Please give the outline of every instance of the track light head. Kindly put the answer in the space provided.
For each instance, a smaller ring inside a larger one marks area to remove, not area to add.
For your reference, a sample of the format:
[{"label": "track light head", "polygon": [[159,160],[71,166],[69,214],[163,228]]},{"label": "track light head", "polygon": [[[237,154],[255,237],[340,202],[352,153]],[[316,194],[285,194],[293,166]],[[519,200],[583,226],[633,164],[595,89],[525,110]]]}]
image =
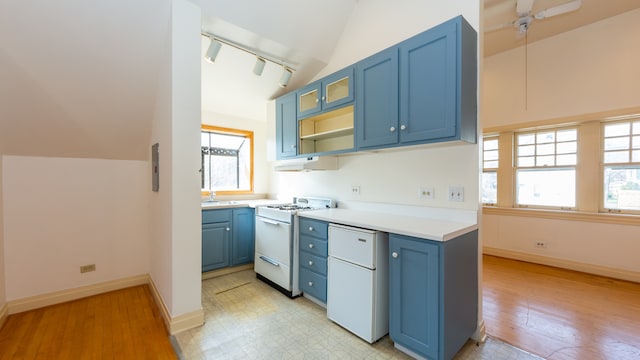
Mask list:
[{"label": "track light head", "polygon": [[263,72],[265,66],[266,60],[260,57],[257,57],[256,62],[253,69],[254,74],[258,76],[261,76]]},{"label": "track light head", "polygon": [[205,56],[205,60],[206,60],[212,64],[215,60],[219,52],[222,45],[220,42],[213,38],[211,38],[211,42]]},{"label": "track light head", "polygon": [[283,67],[283,72],[280,79],[279,84],[280,87],[285,88],[287,85],[292,75],[293,71],[287,67],[285,67],[287,66]]}]

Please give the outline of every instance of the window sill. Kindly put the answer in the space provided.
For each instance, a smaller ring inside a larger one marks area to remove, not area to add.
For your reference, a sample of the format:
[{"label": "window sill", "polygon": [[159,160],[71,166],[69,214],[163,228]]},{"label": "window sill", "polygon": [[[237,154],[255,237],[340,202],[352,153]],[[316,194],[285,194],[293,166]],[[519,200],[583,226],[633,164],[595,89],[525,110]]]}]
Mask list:
[{"label": "window sill", "polygon": [[482,211],[482,215],[500,215],[509,216],[528,217],[548,219],[591,222],[612,224],[625,225],[640,225],[640,215],[621,214],[601,213],[593,213],[573,211],[553,210],[548,210],[521,208],[507,208],[488,206],[483,206]]}]

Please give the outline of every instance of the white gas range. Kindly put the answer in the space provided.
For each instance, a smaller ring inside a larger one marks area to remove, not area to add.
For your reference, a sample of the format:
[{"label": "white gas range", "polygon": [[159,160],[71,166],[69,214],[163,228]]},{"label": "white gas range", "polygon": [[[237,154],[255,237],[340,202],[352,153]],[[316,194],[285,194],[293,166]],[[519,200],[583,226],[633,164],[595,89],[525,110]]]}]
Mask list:
[{"label": "white gas range", "polygon": [[336,207],[336,201],[326,198],[304,197],[295,197],[291,203],[276,205],[266,205],[256,207],[255,249],[254,268],[258,278],[266,282],[290,297],[295,297],[301,294],[298,284],[298,219],[295,215],[300,211],[310,211]]}]

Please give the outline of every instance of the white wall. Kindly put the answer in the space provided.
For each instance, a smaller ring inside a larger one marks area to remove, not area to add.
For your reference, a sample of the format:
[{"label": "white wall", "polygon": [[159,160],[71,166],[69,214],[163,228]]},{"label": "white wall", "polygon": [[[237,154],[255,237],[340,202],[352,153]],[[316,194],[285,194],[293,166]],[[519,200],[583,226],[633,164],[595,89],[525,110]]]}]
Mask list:
[{"label": "white wall", "polygon": [[267,125],[266,121],[236,117],[227,114],[223,114],[206,111],[202,113],[202,123],[208,125],[224,127],[250,131],[254,131],[254,194],[264,194],[268,193],[269,187],[269,170],[267,153],[266,148],[267,130]]},{"label": "white wall", "polygon": [[[588,114],[640,106],[640,46],[640,10],[636,10],[542,41],[529,44],[527,106],[525,107],[524,49],[520,48],[486,58],[483,70],[482,106],[483,110],[481,122],[483,128],[574,116],[585,119],[593,119]],[[544,220],[525,217],[494,215],[484,215],[481,225],[484,246],[524,258],[530,255],[550,263],[600,273],[604,270],[614,276],[616,271],[635,272],[635,278],[639,279],[640,263],[632,255],[640,252],[636,226],[556,220]],[[543,240],[548,243],[548,249],[536,250],[533,246],[534,240]]]},{"label": "white wall", "polygon": [[[6,300],[8,301],[147,273],[149,268],[148,243],[148,210],[147,206],[148,170],[146,162],[139,161],[3,156],[4,254],[6,285]],[[97,271],[83,274],[79,273],[79,266],[94,263]]]},{"label": "white wall", "polygon": [[177,0],[172,2],[171,15],[171,34],[158,34],[167,39],[164,57],[158,61],[163,61],[157,96],[156,110],[152,128],[151,144],[159,143],[160,155],[160,188],[158,193],[151,192],[149,177],[146,189],[151,198],[151,223],[150,270],[151,276],[172,318],[182,315],[202,312],[201,301],[201,231],[199,170],[200,162],[200,9],[186,0]]}]

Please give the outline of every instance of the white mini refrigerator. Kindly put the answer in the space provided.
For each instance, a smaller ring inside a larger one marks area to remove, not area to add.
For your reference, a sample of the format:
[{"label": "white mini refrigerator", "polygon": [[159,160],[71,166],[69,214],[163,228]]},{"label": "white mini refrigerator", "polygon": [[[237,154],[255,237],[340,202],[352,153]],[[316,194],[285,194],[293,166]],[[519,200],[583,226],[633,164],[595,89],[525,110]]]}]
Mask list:
[{"label": "white mini refrigerator", "polygon": [[368,342],[373,343],[388,333],[388,233],[334,224],[330,224],[329,228],[328,243],[327,311],[328,318]]}]

